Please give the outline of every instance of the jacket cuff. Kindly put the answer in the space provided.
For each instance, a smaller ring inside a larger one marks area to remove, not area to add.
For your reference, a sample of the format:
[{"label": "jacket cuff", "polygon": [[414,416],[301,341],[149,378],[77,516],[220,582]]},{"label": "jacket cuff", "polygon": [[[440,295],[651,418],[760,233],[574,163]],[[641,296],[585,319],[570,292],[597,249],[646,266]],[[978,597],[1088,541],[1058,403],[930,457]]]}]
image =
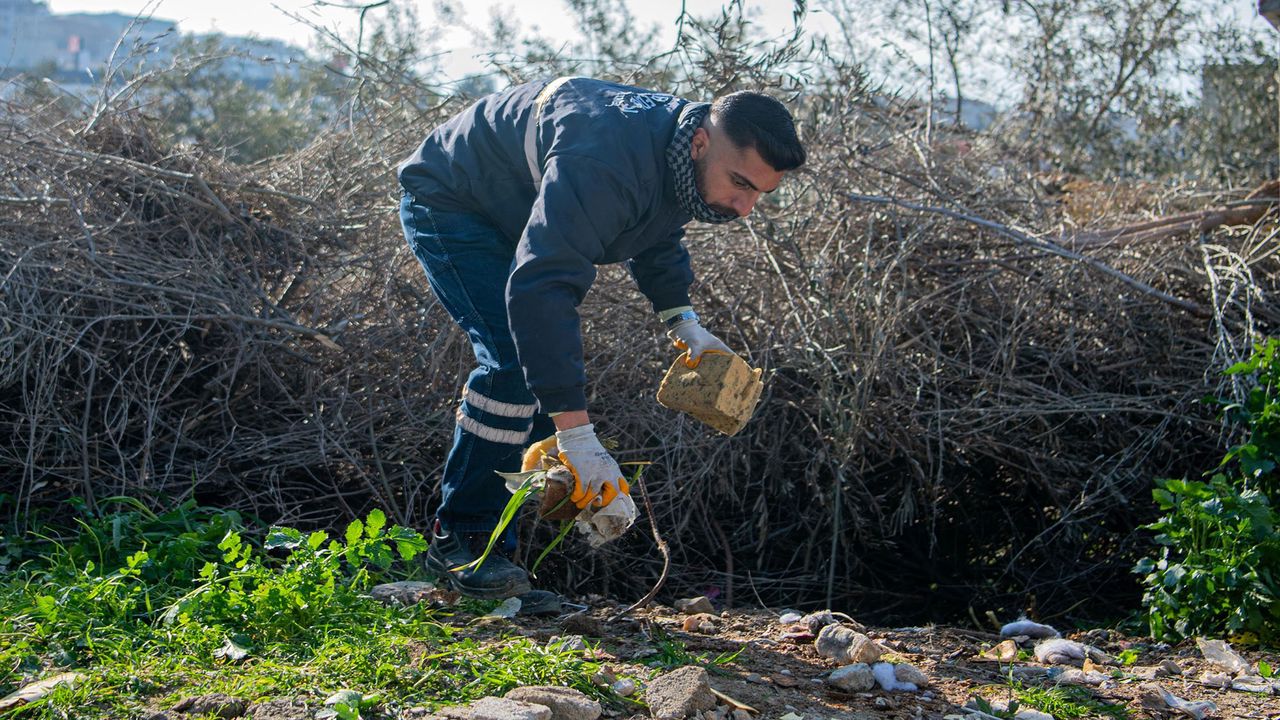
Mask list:
[{"label": "jacket cuff", "polygon": [[655,312],[660,313],[667,310],[684,306],[691,307],[691,301],[687,288],[676,290],[666,290],[660,293],[646,293],[651,302]]},{"label": "jacket cuff", "polygon": [[543,413],[553,413],[585,410],[587,406],[584,386],[574,386],[566,388],[556,388],[544,390],[535,390],[534,394],[539,403],[539,411]]}]

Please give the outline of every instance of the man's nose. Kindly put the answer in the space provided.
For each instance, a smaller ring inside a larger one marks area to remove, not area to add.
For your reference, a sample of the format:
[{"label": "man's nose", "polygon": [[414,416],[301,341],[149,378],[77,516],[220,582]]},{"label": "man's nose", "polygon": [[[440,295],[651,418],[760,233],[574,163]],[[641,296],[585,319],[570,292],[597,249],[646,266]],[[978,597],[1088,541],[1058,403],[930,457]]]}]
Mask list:
[{"label": "man's nose", "polygon": [[759,193],[755,192],[746,192],[738,195],[734,200],[732,206],[736,213],[741,217],[746,217],[750,213],[759,197]]}]

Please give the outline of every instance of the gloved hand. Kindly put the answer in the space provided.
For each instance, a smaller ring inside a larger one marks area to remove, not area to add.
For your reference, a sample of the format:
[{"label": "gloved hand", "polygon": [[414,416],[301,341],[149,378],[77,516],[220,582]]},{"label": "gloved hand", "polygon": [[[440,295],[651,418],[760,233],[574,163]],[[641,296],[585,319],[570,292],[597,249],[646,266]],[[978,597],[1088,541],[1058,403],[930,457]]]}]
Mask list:
[{"label": "gloved hand", "polygon": [[575,478],[575,486],[569,498],[578,508],[586,508],[594,500],[597,507],[607,506],[620,494],[629,495],[629,487],[615,461],[600,443],[595,434],[593,423],[559,431],[555,435],[561,461],[571,470]]},{"label": "gloved hand", "polygon": [[690,368],[696,368],[700,362],[702,354],[707,352],[734,355],[730,348],[713,334],[701,326],[696,318],[682,320],[674,325],[667,333],[677,348],[687,351],[688,356],[684,363]]}]

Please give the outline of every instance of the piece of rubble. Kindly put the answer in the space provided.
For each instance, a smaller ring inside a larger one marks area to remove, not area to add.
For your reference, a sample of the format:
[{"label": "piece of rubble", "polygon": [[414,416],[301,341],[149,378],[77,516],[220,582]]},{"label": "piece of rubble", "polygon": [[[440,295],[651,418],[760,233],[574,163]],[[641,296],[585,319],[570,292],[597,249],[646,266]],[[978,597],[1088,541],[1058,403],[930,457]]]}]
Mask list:
[{"label": "piece of rubble", "polygon": [[1053,715],[1032,709],[1024,709],[1018,711],[1014,716],[1014,720],[1055,720]]},{"label": "piece of rubble", "polygon": [[897,690],[914,691],[919,690],[915,684],[908,682],[903,682],[897,678],[896,669],[894,664],[886,662],[879,662],[872,665],[872,672],[877,683],[886,691],[893,691]]},{"label": "piece of rubble", "polygon": [[249,706],[245,716],[251,720],[310,720],[315,716],[303,698],[279,698]]},{"label": "piece of rubble", "polygon": [[876,682],[870,666],[865,663],[857,663],[841,667],[831,673],[827,678],[827,683],[847,692],[861,692],[873,689]]},{"label": "piece of rubble", "polygon": [[930,681],[927,675],[921,670],[913,665],[906,663],[900,663],[894,665],[894,671],[897,681],[901,683],[905,683],[914,685],[918,688],[925,688],[930,685]]},{"label": "piece of rubble", "polygon": [[699,597],[680,599],[676,600],[674,604],[675,609],[687,615],[693,615],[701,613],[706,613],[710,614],[716,612],[710,599],[704,596],[697,596]]},{"label": "piece of rubble", "polygon": [[802,614],[797,611],[791,610],[783,610],[779,617],[778,622],[783,625],[790,625],[801,621],[803,618]]},{"label": "piece of rubble", "polygon": [[695,632],[703,634],[714,634],[717,630],[717,624],[718,618],[712,614],[704,613],[699,613],[686,617],[682,625],[683,630],[687,632]]},{"label": "piece of rubble", "polygon": [[1203,638],[1197,638],[1196,642],[1205,659],[1213,665],[1234,675],[1248,674],[1251,668],[1248,662],[1231,648],[1229,644],[1221,640],[1207,640]]},{"label": "piece of rubble", "polygon": [[1044,639],[1060,637],[1060,632],[1050,626],[1034,622],[1025,618],[1020,618],[1019,620],[1006,624],[1001,627],[1000,635],[1005,638],[1009,638],[1017,636],[1026,636],[1033,639]]},{"label": "piece of rubble", "polygon": [[1012,638],[1001,642],[996,645],[981,652],[975,659],[979,661],[1005,663],[1010,663],[1016,661],[1018,653],[1017,643]]},{"label": "piece of rubble", "polygon": [[1068,684],[1086,686],[1096,686],[1100,685],[1109,679],[1108,675],[1095,671],[1087,671],[1072,667],[1064,670],[1056,677],[1057,682]]},{"label": "piece of rubble", "polygon": [[248,706],[248,701],[223,693],[213,693],[203,695],[188,697],[182,700],[174,706],[173,710],[186,714],[197,715],[209,715],[223,719],[238,718],[244,714]]},{"label": "piece of rubble", "polygon": [[581,651],[587,648],[585,640],[581,635],[569,635],[563,636],[553,635],[546,643],[546,648],[564,651]]},{"label": "piece of rubble", "polygon": [[830,610],[823,610],[806,615],[798,621],[807,627],[809,631],[816,636],[822,629],[828,626],[839,622]]},{"label": "piece of rubble", "polygon": [[596,720],[602,715],[602,708],[599,702],[572,688],[555,686],[526,686],[513,689],[505,694],[506,699],[546,706],[552,710],[552,720]]},{"label": "piece of rubble", "polygon": [[1217,706],[1209,701],[1188,701],[1175,696],[1162,686],[1156,683],[1149,683],[1139,686],[1141,704],[1146,708],[1160,711],[1171,710],[1178,712],[1198,720],[1202,720],[1210,713],[1217,711]]},{"label": "piece of rubble", "polygon": [[627,678],[622,678],[611,684],[611,688],[617,695],[624,697],[629,697],[635,693],[638,688],[636,683],[633,679]]},{"label": "piece of rubble", "polygon": [[429,599],[436,590],[435,583],[416,581],[401,581],[377,585],[369,591],[369,595],[374,599],[386,605],[413,606],[424,600]]},{"label": "piece of rubble", "polygon": [[464,706],[452,706],[443,708],[429,720],[552,720],[552,710],[544,705],[495,697],[483,697]]},{"label": "piece of rubble", "polygon": [[1181,676],[1184,671],[1176,662],[1171,659],[1166,658],[1160,662],[1159,666],[1168,676]]},{"label": "piece of rubble", "polygon": [[715,697],[711,692],[706,669],[698,666],[685,666],[659,676],[650,681],[643,697],[649,706],[652,716],[658,720],[680,720],[690,715],[715,708],[716,702]]},{"label": "piece of rubble", "polygon": [[872,664],[878,661],[884,651],[880,646],[864,634],[840,625],[828,625],[820,631],[815,642],[815,648],[820,655],[832,659],[841,664],[864,663]]}]

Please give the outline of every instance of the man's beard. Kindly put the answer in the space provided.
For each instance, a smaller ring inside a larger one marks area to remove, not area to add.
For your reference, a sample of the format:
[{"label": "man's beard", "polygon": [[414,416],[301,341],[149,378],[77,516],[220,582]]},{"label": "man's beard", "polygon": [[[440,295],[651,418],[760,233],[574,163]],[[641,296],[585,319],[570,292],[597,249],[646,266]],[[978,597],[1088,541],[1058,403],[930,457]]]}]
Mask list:
[{"label": "man's beard", "polygon": [[[705,191],[708,160],[705,156],[693,160],[694,167],[695,183],[699,195],[706,203],[706,193]],[[726,215],[734,217],[740,217],[736,210],[730,207],[724,205],[708,203],[707,205],[717,212]]]}]

